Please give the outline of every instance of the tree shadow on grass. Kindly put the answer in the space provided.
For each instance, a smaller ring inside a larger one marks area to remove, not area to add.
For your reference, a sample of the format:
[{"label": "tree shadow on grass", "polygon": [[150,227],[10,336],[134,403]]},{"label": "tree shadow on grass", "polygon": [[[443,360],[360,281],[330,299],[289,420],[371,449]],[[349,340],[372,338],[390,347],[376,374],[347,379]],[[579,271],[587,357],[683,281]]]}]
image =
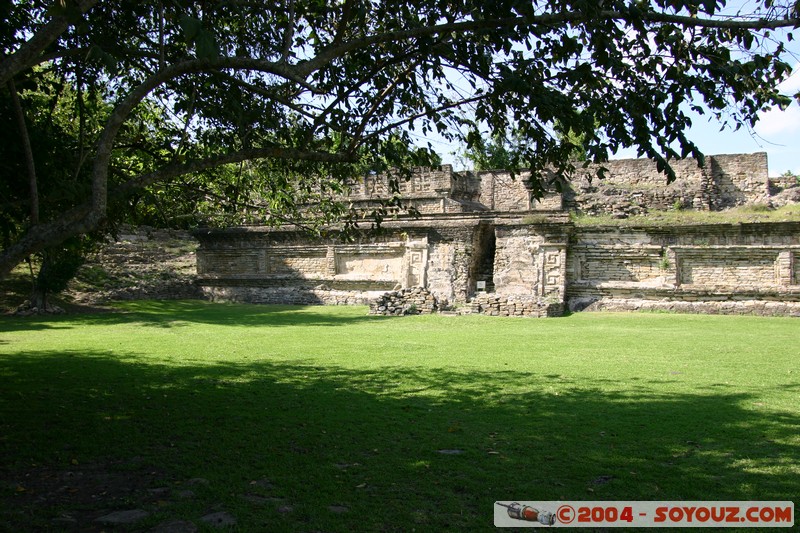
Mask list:
[{"label": "tree shadow on grass", "polygon": [[0,331],[27,331],[68,328],[89,325],[109,325],[136,322],[149,327],[174,328],[190,323],[238,326],[273,327],[296,326],[341,326],[370,321],[379,321],[397,319],[396,317],[374,316],[368,315],[366,307],[348,308],[333,311],[319,306],[238,304],[224,304],[207,302],[199,300],[171,301],[148,300],[118,303],[115,312],[99,314],[17,317],[0,317]]},{"label": "tree shadow on grass", "polygon": [[[666,394],[645,383],[609,394],[601,382],[564,380],[531,372],[460,372],[404,367],[357,371],[332,365],[255,363],[173,367],[138,363],[135,354],[52,352],[25,353],[0,360],[2,415],[0,450],[3,460],[0,520],[18,530],[52,528],[67,516],[76,529],[92,531],[94,518],[117,509],[144,508],[152,515],[131,528],[144,530],[170,518],[193,521],[213,510],[230,512],[243,530],[326,531],[492,530],[494,500],[786,500],[799,493],[800,415],[752,408],[757,397],[748,393],[706,391],[695,394]],[[121,499],[92,481],[100,470],[106,478],[120,475],[134,488]],[[89,484],[96,493],[79,500],[81,483]]]}]

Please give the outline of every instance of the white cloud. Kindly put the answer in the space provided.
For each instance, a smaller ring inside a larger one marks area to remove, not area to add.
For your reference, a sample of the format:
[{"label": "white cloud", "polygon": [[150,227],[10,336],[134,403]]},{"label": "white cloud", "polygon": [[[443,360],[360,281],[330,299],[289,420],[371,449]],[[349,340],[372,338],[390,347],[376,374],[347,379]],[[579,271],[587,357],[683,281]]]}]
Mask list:
[{"label": "white cloud", "polygon": [[[800,108],[795,101],[785,110],[774,108],[760,114],[759,121],[755,126],[755,130],[760,136],[767,137],[778,135],[788,135],[800,133]],[[782,82],[778,87],[781,93],[792,96],[800,90],[800,62],[794,65],[791,76]]]},{"label": "white cloud", "polygon": [[759,120],[754,129],[760,135],[766,138],[779,135],[786,135],[795,134],[800,132],[800,108],[797,104],[793,104],[785,110],[774,108],[768,111],[761,113]]}]

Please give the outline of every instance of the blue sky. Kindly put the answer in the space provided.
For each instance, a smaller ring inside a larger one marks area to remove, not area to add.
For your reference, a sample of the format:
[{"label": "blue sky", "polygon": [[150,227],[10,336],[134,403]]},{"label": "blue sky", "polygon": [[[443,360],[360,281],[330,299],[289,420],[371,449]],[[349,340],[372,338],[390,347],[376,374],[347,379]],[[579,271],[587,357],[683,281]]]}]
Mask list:
[{"label": "blue sky", "polygon": [[[761,113],[760,118],[754,129],[750,130],[744,127],[735,132],[729,129],[720,132],[720,124],[712,119],[697,115],[693,115],[693,125],[688,135],[706,155],[760,152],[767,152],[770,175],[780,175],[788,170],[800,176],[800,106],[795,100],[790,107],[785,110],[774,109]],[[781,90],[784,94],[792,95],[800,91],[800,62],[794,65],[792,76],[781,85]],[[618,153],[614,158],[629,158],[636,157],[635,149]]]},{"label": "blue sky", "polygon": [[[695,139],[701,142],[700,147],[709,153],[766,151],[768,155],[770,174],[775,176],[789,170],[800,176],[800,106],[795,100],[790,107],[783,111],[775,109],[763,113],[753,132],[749,133],[743,130],[733,133],[716,134],[714,125],[702,124],[698,122],[692,130]],[[792,76],[781,85],[782,92],[789,95],[800,92],[800,62],[794,65]]]}]

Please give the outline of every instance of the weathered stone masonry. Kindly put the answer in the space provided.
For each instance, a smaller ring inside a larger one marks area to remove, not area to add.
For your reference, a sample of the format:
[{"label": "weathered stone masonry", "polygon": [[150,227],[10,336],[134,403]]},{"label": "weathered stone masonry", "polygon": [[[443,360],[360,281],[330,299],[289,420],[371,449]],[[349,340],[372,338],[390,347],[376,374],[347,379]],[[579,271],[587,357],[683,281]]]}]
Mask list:
[{"label": "weathered stone masonry", "polygon": [[[394,314],[439,310],[507,316],[554,316],[569,309],[670,309],[678,311],[778,314],[800,314],[800,223],[687,226],[661,228],[573,227],[565,208],[587,212],[607,212],[620,216],[654,207],[685,206],[704,210],[748,203],[779,203],[791,198],[793,183],[771,184],[766,175],[765,154],[711,157],[703,170],[690,160],[676,165],[680,180],[667,188],[651,162],[642,161],[612,162],[610,178],[601,182],[578,181],[567,194],[548,194],[542,202],[532,200],[525,175],[513,179],[505,172],[453,173],[449,167],[421,172],[400,187],[403,195],[423,216],[386,222],[382,233],[355,244],[312,241],[293,228],[240,227],[199,232],[198,274],[203,291],[211,298],[266,303],[321,304],[372,304],[371,313]],[[370,176],[355,185],[349,201],[366,208],[389,191],[386,177]]]},{"label": "weathered stone masonry", "polygon": [[783,315],[800,313],[800,222],[761,224],[729,224],[649,228],[575,228],[569,252],[567,279],[567,300],[571,309],[661,309],[679,311],[717,313],[750,313]]}]

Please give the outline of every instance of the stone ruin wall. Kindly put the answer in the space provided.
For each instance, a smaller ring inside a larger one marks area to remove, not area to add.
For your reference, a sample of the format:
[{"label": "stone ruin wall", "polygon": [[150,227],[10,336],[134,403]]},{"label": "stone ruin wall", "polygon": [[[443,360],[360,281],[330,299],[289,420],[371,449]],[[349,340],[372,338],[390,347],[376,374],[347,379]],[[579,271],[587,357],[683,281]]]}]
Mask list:
[{"label": "stone ruin wall", "polygon": [[714,313],[745,313],[787,315],[800,315],[800,222],[780,223],[729,224],[643,228],[575,228],[569,250],[567,273],[567,301],[570,310],[597,309],[621,310],[648,309]]},{"label": "stone ruin wall", "polygon": [[398,176],[382,174],[372,174],[348,184],[349,194],[344,199],[363,211],[380,206],[381,201],[392,196],[391,180],[395,180],[400,195],[408,207],[412,207],[422,214],[449,214],[469,212],[486,208],[472,201],[477,193],[479,182],[471,176],[453,174],[452,165],[445,165],[434,169],[417,169],[412,179],[406,180]]},{"label": "stone ruin wall", "polygon": [[[449,167],[429,171],[408,182],[400,182],[401,193],[423,213],[421,218],[386,222],[384,233],[359,243],[312,242],[290,229],[236,228],[199,233],[198,274],[200,286],[209,298],[264,303],[321,304],[368,304],[382,298],[391,315],[404,308],[420,308],[418,299],[433,297],[435,309],[506,316],[553,316],[569,309],[661,309],[687,311],[776,314],[800,314],[800,225],[795,223],[694,226],[670,228],[573,227],[561,207],[592,210],[603,204],[605,211],[625,217],[634,208],[671,208],[678,199],[684,205],[704,209],[769,201],[770,193],[800,192],[796,182],[767,181],[765,154],[708,157],[706,168],[699,170],[693,160],[675,164],[679,179],[667,188],[652,162],[636,160],[609,163],[610,176],[600,184],[577,183],[572,194],[548,194],[541,203],[531,199],[524,174],[513,179],[507,172],[453,173]],[[389,189],[386,177],[371,176],[356,186],[351,199],[363,207],[376,202]]]},{"label": "stone ruin wall", "polygon": [[[368,304],[387,292],[423,287],[433,295],[440,309],[462,306],[482,292],[476,290],[477,271],[473,259],[478,253],[479,235],[488,232],[494,237],[497,250],[490,259],[495,278],[493,294],[504,298],[503,304],[513,312],[516,304],[526,314],[541,314],[540,303],[562,302],[564,298],[563,278],[566,261],[567,226],[561,223],[552,225],[551,231],[520,223],[519,219],[489,220],[472,216],[429,224],[417,222],[418,227],[408,227],[404,224],[386,230],[382,236],[358,244],[324,243],[305,243],[288,233],[271,231],[265,228],[242,228],[196,234],[201,243],[198,253],[198,278],[205,294],[213,300],[246,301],[256,303],[329,304]],[[489,309],[487,300],[487,314],[494,310],[507,315],[506,309]]]},{"label": "stone ruin wall", "polygon": [[665,210],[677,207],[702,210],[718,210],[746,204],[770,203],[771,193],[766,153],[706,156],[704,167],[700,168],[694,158],[670,162],[678,178],[669,185],[665,176],[657,172],[655,163],[646,159],[608,161],[602,165],[609,170],[607,177],[602,180],[594,178],[598,165],[591,165],[572,180],[570,189],[565,195],[564,202],[567,209],[590,215],[610,214],[623,218],[627,216],[645,214],[650,210]]},{"label": "stone ruin wall", "polygon": [[540,211],[559,210],[563,208],[562,195],[554,192],[549,192],[539,199],[532,198],[530,188],[528,184],[531,178],[530,172],[524,171],[514,177],[507,171],[491,170],[493,171],[479,171],[475,176],[480,184],[476,201],[485,206],[488,210],[506,212]]},{"label": "stone ruin wall", "polygon": [[[436,169],[418,170],[410,180],[398,179],[399,191],[404,200],[423,214],[447,214],[490,211],[511,212],[566,210],[589,215],[611,214],[622,218],[632,215],[646,214],[650,210],[685,209],[718,210],[748,204],[769,204],[777,206],[800,199],[800,189],[795,179],[768,178],[767,153],[760,153],[706,156],[704,167],[698,167],[697,160],[692,158],[670,162],[678,178],[668,185],[666,176],[658,171],[654,162],[646,159],[611,160],[601,165],[607,169],[606,178],[598,179],[596,173],[600,165],[592,164],[575,172],[563,194],[551,190],[538,200],[531,197],[530,172],[524,170],[515,176],[504,170],[454,172],[449,164]],[[380,200],[390,196],[389,175],[370,175],[351,184],[347,200],[363,207],[377,206]],[[783,194],[787,188],[792,194]]]},{"label": "stone ruin wall", "polygon": [[364,304],[383,292],[396,288],[405,250],[399,244],[379,242],[368,245],[333,245],[308,242],[299,235],[284,232],[250,231],[245,227],[230,230],[199,232],[195,234],[201,243],[198,253],[197,269],[199,282],[206,296],[213,300],[223,300],[265,303],[349,305]]}]

